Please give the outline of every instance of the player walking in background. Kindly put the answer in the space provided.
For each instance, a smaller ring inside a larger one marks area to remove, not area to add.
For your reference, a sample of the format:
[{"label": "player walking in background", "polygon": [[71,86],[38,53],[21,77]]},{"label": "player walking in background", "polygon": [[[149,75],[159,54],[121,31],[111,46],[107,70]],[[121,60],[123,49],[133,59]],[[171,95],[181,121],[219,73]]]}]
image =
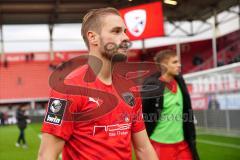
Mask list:
[{"label": "player walking in background", "polygon": [[[142,111],[140,98],[135,98],[129,93],[131,101],[123,101],[116,92],[112,83],[112,69],[115,61],[123,60],[127,56],[128,48],[126,45],[129,41],[126,32],[126,28],[124,23],[117,10],[113,8],[104,8],[92,10],[83,17],[82,30],[82,36],[89,50],[90,57],[87,64],[77,69],[73,72],[65,79],[65,83],[77,86],[83,86],[87,89],[80,95],[71,94],[71,90],[65,91],[68,93],[61,93],[55,90],[52,90],[47,110],[42,129],[42,139],[38,159],[41,160],[56,160],[63,149],[62,156],[64,160],[95,160],[128,160],[132,159],[131,141],[133,144],[137,158],[145,160],[154,160],[158,159],[154,149],[151,144],[148,138],[143,120],[134,121],[130,115],[138,115],[142,118]],[[90,119],[83,121],[78,121],[66,118],[69,112],[74,113],[84,112],[87,113],[91,112]],[[96,77],[95,81],[91,82],[83,80],[89,72],[96,74],[98,67],[96,64],[96,58],[92,57],[97,57],[101,62],[102,66]],[[93,117],[100,112],[104,104],[116,104],[116,107],[107,113],[100,116]],[[115,57],[116,52],[106,52],[109,43],[110,48],[116,44],[119,55]],[[90,96],[96,92],[100,93]],[[100,96],[105,94],[105,98]]]},{"label": "player walking in background", "polygon": [[178,59],[176,52],[172,50],[165,50],[158,53],[157,54],[154,59],[160,71],[147,78],[144,82],[142,97],[150,97],[152,91],[148,88],[154,85],[159,87],[157,88],[158,95],[151,98],[143,99],[143,112],[146,117],[145,122],[146,127],[148,134],[160,160],[197,160],[199,159],[196,147],[195,139],[196,139],[194,123],[193,122],[193,113],[189,94],[185,83],[183,78],[180,73],[181,64]]},{"label": "player walking in background", "polygon": [[25,130],[27,126],[27,121],[28,117],[25,113],[28,106],[27,105],[29,104],[24,104],[26,103],[22,104],[21,104],[17,110],[16,113],[17,125],[20,131],[18,139],[16,145],[16,147],[20,147],[21,141],[23,145],[23,148],[27,148],[27,144],[26,142],[24,129]]}]

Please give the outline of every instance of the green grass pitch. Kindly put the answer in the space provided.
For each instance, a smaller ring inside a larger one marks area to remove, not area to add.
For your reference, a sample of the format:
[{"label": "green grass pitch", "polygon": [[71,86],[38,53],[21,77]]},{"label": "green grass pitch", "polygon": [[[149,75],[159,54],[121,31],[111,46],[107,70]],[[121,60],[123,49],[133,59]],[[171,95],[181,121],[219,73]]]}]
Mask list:
[{"label": "green grass pitch", "polygon": [[[25,149],[21,147],[17,148],[15,145],[19,133],[18,129],[16,125],[0,127],[0,160],[34,160],[37,158],[37,154],[40,142],[40,136],[39,138],[40,132],[41,124],[30,124],[26,130],[26,138],[29,148]],[[197,138],[198,142],[197,145],[201,160],[240,160],[240,137],[228,137],[204,134],[202,135],[198,135]]]}]

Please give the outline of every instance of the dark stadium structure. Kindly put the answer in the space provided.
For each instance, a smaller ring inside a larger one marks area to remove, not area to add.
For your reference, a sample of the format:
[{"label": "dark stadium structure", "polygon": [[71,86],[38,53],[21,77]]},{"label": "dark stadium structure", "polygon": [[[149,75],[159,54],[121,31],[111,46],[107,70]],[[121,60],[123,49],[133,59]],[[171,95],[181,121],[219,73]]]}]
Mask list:
[{"label": "dark stadium structure", "polygon": [[[159,1],[160,0],[133,0],[131,1],[125,0],[67,0],[0,0],[0,24],[34,24],[69,23],[80,23],[84,14],[90,9],[96,8],[107,7],[114,7],[118,9],[126,7],[135,6],[141,4]],[[174,6],[168,5],[163,3],[163,8],[164,12],[165,20],[170,22],[186,20],[189,21],[199,20],[204,21],[213,15],[214,12],[219,13],[230,8],[230,7],[235,5],[239,5],[239,0],[203,0],[199,1],[183,0],[178,0],[178,5]]]}]

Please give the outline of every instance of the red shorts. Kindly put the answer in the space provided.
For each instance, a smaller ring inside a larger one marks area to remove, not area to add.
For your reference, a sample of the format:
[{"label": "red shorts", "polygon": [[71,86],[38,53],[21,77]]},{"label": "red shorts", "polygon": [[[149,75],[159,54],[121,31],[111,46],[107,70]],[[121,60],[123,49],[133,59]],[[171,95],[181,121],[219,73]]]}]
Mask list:
[{"label": "red shorts", "polygon": [[192,160],[192,156],[189,148],[187,143],[184,141],[178,143],[170,144],[165,144],[161,143],[151,140],[151,142],[156,151],[158,156],[160,160]]}]

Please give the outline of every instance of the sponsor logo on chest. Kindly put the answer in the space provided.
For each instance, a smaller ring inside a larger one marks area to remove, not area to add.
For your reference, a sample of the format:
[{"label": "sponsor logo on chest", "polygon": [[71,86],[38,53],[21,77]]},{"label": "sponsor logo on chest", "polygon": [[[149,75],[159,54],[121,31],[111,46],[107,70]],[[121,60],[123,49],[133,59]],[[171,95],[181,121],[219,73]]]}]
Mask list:
[{"label": "sponsor logo on chest", "polygon": [[102,133],[100,134],[105,133],[109,135],[107,136],[117,136],[126,135],[128,134],[130,129],[131,129],[131,123],[123,123],[125,124],[120,124],[104,125],[95,125],[93,129],[93,136],[98,135],[96,134]]}]

